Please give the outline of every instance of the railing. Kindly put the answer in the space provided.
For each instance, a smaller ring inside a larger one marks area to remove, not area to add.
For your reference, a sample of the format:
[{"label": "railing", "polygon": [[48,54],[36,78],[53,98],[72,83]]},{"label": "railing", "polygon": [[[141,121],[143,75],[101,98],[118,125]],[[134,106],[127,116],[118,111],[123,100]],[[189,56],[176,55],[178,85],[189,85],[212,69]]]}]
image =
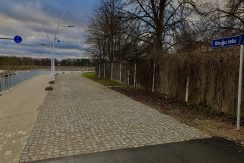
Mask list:
[{"label": "railing", "polygon": [[11,73],[0,75],[0,94],[4,93],[4,92],[13,87],[33,77],[44,73],[43,71],[39,71],[33,70],[34,71],[29,71],[19,72]]}]

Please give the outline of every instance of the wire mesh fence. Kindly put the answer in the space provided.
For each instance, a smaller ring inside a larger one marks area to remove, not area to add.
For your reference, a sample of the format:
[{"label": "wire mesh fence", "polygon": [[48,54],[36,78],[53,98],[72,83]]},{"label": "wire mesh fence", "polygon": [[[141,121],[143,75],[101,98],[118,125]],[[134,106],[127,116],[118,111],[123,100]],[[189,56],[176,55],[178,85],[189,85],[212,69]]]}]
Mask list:
[{"label": "wire mesh fence", "polygon": [[42,71],[34,70],[32,71],[27,71],[19,72],[9,73],[1,75],[0,76],[0,94],[1,94],[11,88],[31,78],[38,75],[43,74],[48,72]]}]

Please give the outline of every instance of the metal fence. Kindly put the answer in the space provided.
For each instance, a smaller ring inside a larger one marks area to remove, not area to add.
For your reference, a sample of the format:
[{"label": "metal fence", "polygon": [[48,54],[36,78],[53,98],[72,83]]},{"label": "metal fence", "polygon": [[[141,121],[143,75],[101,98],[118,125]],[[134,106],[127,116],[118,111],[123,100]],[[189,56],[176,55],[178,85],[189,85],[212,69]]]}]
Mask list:
[{"label": "metal fence", "polygon": [[29,71],[17,72],[11,73],[0,75],[0,94],[1,94],[7,90],[27,80],[35,76],[45,73],[44,71],[40,71],[32,70],[34,71]]}]

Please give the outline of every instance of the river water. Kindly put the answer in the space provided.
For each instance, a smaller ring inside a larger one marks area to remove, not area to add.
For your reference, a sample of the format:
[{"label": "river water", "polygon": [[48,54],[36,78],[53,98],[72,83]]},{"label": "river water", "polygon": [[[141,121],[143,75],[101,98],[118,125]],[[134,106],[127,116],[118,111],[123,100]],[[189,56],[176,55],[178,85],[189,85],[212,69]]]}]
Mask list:
[{"label": "river water", "polygon": [[[11,88],[31,78],[35,76],[49,73],[49,71],[37,70],[32,70],[28,71],[20,71],[13,73],[5,74],[1,74],[0,77],[0,94],[1,94]],[[3,72],[2,70],[1,72]]]}]

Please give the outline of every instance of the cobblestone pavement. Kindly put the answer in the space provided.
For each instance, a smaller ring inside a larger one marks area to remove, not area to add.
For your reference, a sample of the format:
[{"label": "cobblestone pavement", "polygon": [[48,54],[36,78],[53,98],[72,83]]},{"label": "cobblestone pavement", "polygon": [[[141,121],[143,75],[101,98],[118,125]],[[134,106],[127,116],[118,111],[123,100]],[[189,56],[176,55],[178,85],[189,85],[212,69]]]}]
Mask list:
[{"label": "cobblestone pavement", "polygon": [[172,118],[116,92],[94,82],[88,79],[83,78],[78,72],[73,74],[67,74],[59,75],[54,86],[54,91],[48,93],[45,99],[42,109],[39,114],[31,135],[28,140],[21,158],[21,162],[25,162],[39,160],[91,153],[119,149],[129,148],[176,142],[194,139],[205,138],[210,137],[206,134],[201,132],[197,129],[188,126],[179,122]]},{"label": "cobblestone pavement", "polygon": [[24,82],[10,90],[5,94],[0,97],[0,163],[8,163],[19,162],[20,157],[28,137],[31,132],[33,126],[36,119],[38,113],[38,109],[43,102],[45,97],[46,93],[44,89],[48,84],[48,75],[42,75],[33,78]]}]

